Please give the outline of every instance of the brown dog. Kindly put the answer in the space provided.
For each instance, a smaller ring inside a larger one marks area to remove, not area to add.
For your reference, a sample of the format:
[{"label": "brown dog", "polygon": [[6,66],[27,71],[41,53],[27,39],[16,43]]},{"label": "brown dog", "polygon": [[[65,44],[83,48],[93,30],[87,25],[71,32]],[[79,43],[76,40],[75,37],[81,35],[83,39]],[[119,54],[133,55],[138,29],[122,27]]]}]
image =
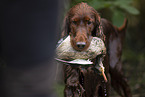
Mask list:
[{"label": "brown dog", "polygon": [[[74,49],[81,52],[85,50],[89,47],[92,37],[98,37],[102,39],[105,43],[107,49],[107,53],[104,59],[105,74],[106,74],[109,81],[105,83],[103,78],[95,68],[95,67],[98,63],[98,61],[102,55],[96,56],[96,58],[92,60],[94,63],[94,65],[87,67],[75,67],[67,65],[64,65],[64,72],[65,84],[64,96],[67,97],[109,97],[110,76],[109,76],[111,73],[111,81],[112,85],[121,96],[124,97],[121,91],[123,89],[125,95],[131,95],[129,87],[123,87],[122,89],[122,83],[118,83],[112,80],[118,80],[119,77],[123,83],[124,81],[124,84],[128,84],[127,83],[123,77],[122,74],[116,67],[120,66],[121,65],[117,63],[113,64],[112,63],[114,59],[110,59],[118,56],[119,60],[121,56],[122,55],[114,56],[119,53],[115,51],[112,50],[112,46],[116,47],[117,51],[118,51],[118,49],[122,51],[122,47],[118,48],[118,45],[113,44],[114,37],[118,39],[120,35],[119,36],[119,32],[125,32],[126,27],[126,23],[120,28],[114,27],[111,23],[104,19],[101,19],[97,11],[93,8],[85,3],[79,3],[70,9],[65,18],[64,23],[64,30],[62,33],[62,37],[64,37],[68,35],[70,35],[71,39],[71,44]],[[114,86],[119,86],[119,89],[118,89]],[[124,96],[127,97],[132,97],[130,96]],[[117,41],[118,43],[121,41]],[[109,71],[109,67],[111,68]],[[113,71],[117,71],[117,73],[115,72]]]},{"label": "brown dog", "polygon": [[110,65],[109,72],[111,76],[111,84],[112,86],[121,97],[132,97],[130,88],[125,77],[124,76],[122,70],[122,62],[121,60],[123,41],[125,37],[125,34],[127,26],[127,21],[125,18],[124,25],[122,27],[118,28],[115,27],[117,33],[115,34],[116,33],[111,33],[109,41],[109,50],[110,58],[109,56],[110,60],[109,58],[110,62]]}]

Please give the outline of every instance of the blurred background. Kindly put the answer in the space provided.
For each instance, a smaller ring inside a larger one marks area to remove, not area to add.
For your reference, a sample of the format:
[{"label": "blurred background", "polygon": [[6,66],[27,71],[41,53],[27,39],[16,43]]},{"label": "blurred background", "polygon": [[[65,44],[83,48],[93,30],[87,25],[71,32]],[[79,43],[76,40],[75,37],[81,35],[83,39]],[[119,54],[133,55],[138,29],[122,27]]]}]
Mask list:
[{"label": "blurred background", "polygon": [[[124,42],[122,59],[123,65],[123,71],[125,76],[126,76],[132,91],[133,97],[145,97],[145,66],[144,68],[145,62],[145,19],[145,8],[144,3],[145,5],[145,0],[65,0],[64,8],[65,10],[63,14],[62,19],[63,19],[65,15],[69,8],[70,8],[78,3],[82,2],[86,2],[91,6],[95,8],[100,14],[100,16],[107,19],[113,23],[114,25],[118,27],[122,25],[125,17],[126,18],[128,19],[128,28],[126,34],[126,36]],[[57,92],[60,96],[61,97],[63,97],[63,90],[64,86],[62,81],[59,81],[59,85],[57,86],[56,84],[56,88]],[[113,91],[115,90],[111,89],[111,97],[120,97]]]}]

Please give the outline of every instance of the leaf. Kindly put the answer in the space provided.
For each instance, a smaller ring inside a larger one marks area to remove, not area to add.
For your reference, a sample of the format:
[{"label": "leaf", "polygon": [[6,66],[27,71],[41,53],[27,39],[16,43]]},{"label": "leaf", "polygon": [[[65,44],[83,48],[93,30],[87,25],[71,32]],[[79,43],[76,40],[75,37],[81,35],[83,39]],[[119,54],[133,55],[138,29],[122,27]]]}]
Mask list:
[{"label": "leaf", "polygon": [[120,6],[121,5],[125,5],[123,4],[128,5],[132,3],[132,0],[116,0],[115,2],[114,0],[114,5]]},{"label": "leaf", "polygon": [[139,10],[136,9],[136,8],[129,5],[127,5],[123,4],[125,5],[120,5],[120,9],[121,8],[125,10],[129,13],[134,15],[138,15],[140,13]]},{"label": "leaf", "polygon": [[140,14],[139,13],[139,12],[136,8],[131,5],[132,1],[133,0],[116,0],[118,1],[114,1],[113,5],[116,7],[118,7],[126,11],[131,14],[136,15]]},{"label": "leaf", "polygon": [[118,11],[120,10],[115,10],[114,14],[112,18],[113,24],[114,25],[118,27],[120,27],[123,23],[125,17],[123,13],[124,12]]},{"label": "leaf", "polygon": [[112,6],[112,2],[110,1],[98,1],[100,0],[96,1],[98,0],[94,0],[90,2],[89,1],[89,5],[93,7],[94,9],[98,9],[107,8],[111,6]]}]

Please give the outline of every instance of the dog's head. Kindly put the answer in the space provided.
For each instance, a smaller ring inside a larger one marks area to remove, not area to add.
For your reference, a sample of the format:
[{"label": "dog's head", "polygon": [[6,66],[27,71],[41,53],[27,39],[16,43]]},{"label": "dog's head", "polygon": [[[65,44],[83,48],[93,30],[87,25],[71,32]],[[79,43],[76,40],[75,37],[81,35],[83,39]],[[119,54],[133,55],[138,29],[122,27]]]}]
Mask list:
[{"label": "dog's head", "polygon": [[71,44],[74,49],[78,51],[82,51],[87,49],[89,47],[91,39],[96,36],[99,37],[101,37],[102,34],[100,30],[99,32],[100,18],[100,17],[96,10],[90,6],[85,3],[80,3],[76,5],[70,9],[66,16],[64,20],[64,30],[62,34],[62,36],[65,36],[70,35],[71,39]]}]

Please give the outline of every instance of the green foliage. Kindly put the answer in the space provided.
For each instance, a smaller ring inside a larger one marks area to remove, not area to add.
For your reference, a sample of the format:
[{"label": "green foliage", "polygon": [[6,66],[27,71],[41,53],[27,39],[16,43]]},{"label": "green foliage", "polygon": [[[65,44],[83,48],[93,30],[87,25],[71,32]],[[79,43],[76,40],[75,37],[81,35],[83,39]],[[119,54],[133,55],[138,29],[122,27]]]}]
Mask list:
[{"label": "green foliage", "polygon": [[73,0],[72,5],[71,3],[71,7],[74,5],[78,4],[76,3],[84,2],[88,3],[88,4],[97,10],[106,9],[106,8],[110,10],[112,13],[113,11],[112,19],[111,19],[114,25],[119,26],[121,25],[125,17],[127,17],[126,14],[137,15],[139,14],[138,8],[137,10],[133,5],[132,6],[133,0]]},{"label": "green foliage", "polygon": [[60,84],[56,83],[54,87],[54,89],[56,92],[58,96],[59,97],[64,97],[63,91],[64,89],[64,84]]},{"label": "green foliage", "polygon": [[125,14],[123,13],[119,10],[117,11],[116,9],[114,14],[113,12],[112,20],[113,24],[119,27],[120,26],[122,25],[125,17]]}]

